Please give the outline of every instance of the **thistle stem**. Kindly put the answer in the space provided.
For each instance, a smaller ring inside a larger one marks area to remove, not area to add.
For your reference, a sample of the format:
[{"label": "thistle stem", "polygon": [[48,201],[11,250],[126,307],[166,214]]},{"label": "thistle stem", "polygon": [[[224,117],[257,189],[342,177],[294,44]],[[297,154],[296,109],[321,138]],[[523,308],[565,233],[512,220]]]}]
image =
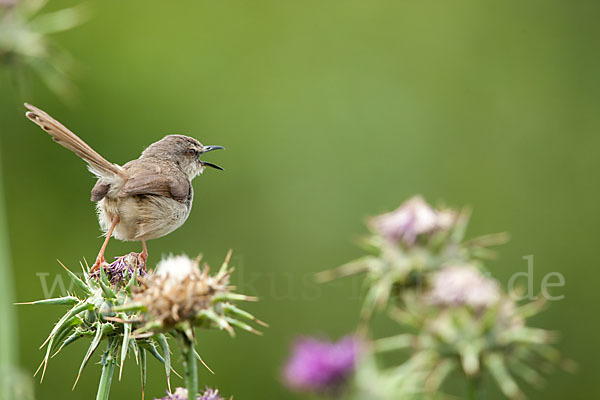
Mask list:
[{"label": "thistle stem", "polygon": [[467,378],[467,399],[470,400],[476,400],[479,398],[480,380],[478,377]]},{"label": "thistle stem", "polygon": [[115,346],[113,346],[114,338],[109,338],[107,349],[102,358],[101,365],[102,363],[102,371],[97,393],[96,400],[108,400],[109,396],[112,379],[115,367],[115,360],[114,350]]},{"label": "thistle stem", "polygon": [[182,350],[184,358],[183,367],[184,365],[185,379],[188,392],[188,399],[193,400],[197,399],[198,389],[198,374],[197,361],[196,356],[194,350],[194,344],[187,336],[183,335],[183,343]]}]

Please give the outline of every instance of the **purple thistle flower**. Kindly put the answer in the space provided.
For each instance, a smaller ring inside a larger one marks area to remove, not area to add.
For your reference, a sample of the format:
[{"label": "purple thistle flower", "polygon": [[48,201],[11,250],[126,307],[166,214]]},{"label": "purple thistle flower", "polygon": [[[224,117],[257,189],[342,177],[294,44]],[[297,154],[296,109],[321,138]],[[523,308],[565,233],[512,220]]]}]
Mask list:
[{"label": "purple thistle flower", "polygon": [[[225,400],[219,394],[218,389],[213,389],[206,387],[204,393],[198,394],[197,400]],[[155,400],[188,400],[188,394],[187,389],[178,387],[173,394],[169,394],[165,397]]]},{"label": "purple thistle flower", "polygon": [[500,290],[498,284],[495,280],[485,277],[476,267],[469,265],[455,265],[446,267],[439,271],[434,276],[431,290],[429,294],[429,298],[434,304],[446,306],[452,306],[456,307],[466,305],[475,308],[487,308],[492,306],[500,301]]},{"label": "purple thistle flower", "polygon": [[432,207],[420,196],[416,196],[401,204],[396,210],[371,218],[370,223],[374,230],[382,236],[390,241],[395,243],[401,241],[410,247],[414,244],[418,236],[424,234],[431,234],[439,230],[448,230],[452,225],[456,217],[455,213],[451,210],[437,210]]},{"label": "purple thistle flower", "polygon": [[[138,253],[133,252],[116,258],[114,262],[110,264],[103,264],[102,266],[109,280],[114,287],[117,283],[126,284],[133,272],[137,270],[137,275],[141,277],[147,275],[146,268],[144,264],[140,262]],[[96,270],[91,276],[97,279],[100,279],[100,271]]]},{"label": "purple thistle flower", "polygon": [[348,336],[335,343],[309,338],[300,339],[293,345],[293,353],[284,370],[285,383],[294,390],[320,392],[336,392],[353,372],[356,365],[359,347],[355,338]]}]

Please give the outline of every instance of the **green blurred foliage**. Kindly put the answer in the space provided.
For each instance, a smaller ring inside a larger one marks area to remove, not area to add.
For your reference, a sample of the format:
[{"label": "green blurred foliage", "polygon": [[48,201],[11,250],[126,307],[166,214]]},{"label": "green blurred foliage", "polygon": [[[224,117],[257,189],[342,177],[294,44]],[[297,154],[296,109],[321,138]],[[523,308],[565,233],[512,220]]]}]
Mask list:
[{"label": "green blurred foliage", "polygon": [[[240,334],[235,340],[213,331],[200,336],[198,349],[217,374],[201,371],[200,380],[240,399],[293,398],[280,384],[280,367],[295,334],[325,334],[336,337],[354,329],[358,318],[360,279],[350,279],[316,287],[311,275],[361,255],[352,241],[365,233],[364,218],[392,208],[415,193],[456,206],[471,205],[474,210],[470,235],[509,230],[513,240],[501,249],[499,259],[490,268],[504,284],[514,272],[527,270],[523,256],[534,254],[536,292],[545,274],[556,270],[564,275],[567,285],[552,292],[566,295],[533,323],[562,333],[559,349],[581,365],[578,374],[555,373],[543,391],[528,391],[532,399],[592,398],[599,393],[596,377],[599,322],[594,318],[600,275],[596,259],[600,222],[598,206],[599,146],[598,128],[600,3],[584,0],[427,1],[174,1],[93,1],[93,19],[72,31],[52,35],[83,66],[75,80],[81,93],[78,103],[66,107],[33,76],[30,95],[21,99],[5,73],[0,79],[0,132],[10,240],[18,301],[44,297],[38,273],[60,274],[56,258],[75,269],[80,258],[93,259],[102,241],[88,192],[95,182],[80,160],[57,145],[24,117],[24,99],[50,112],[111,161],[123,164],[166,133],[186,133],[208,144],[226,145],[227,150],[206,156],[226,168],[225,172],[210,170],[195,181],[196,198],[189,222],[169,236],[149,242],[150,262],[155,264],[164,253],[202,253],[216,266],[230,246],[239,267],[233,276],[242,291],[262,298],[250,311],[271,324],[264,337]],[[86,344],[78,344],[51,360],[45,382],[37,387],[37,398],[81,399],[94,395],[100,368],[90,364],[75,392],[69,391]],[[18,308],[21,367],[33,372],[43,356],[37,348],[62,310],[39,308]],[[122,382],[113,384],[113,399],[140,398],[137,371],[131,360]],[[146,399],[161,395],[166,388],[160,365],[151,361]],[[108,256],[139,250],[138,244],[112,241]],[[375,324],[382,337],[393,333],[396,325],[381,316]],[[50,10],[76,5],[77,1],[55,0],[46,8]],[[500,396],[490,388],[490,399]]]}]

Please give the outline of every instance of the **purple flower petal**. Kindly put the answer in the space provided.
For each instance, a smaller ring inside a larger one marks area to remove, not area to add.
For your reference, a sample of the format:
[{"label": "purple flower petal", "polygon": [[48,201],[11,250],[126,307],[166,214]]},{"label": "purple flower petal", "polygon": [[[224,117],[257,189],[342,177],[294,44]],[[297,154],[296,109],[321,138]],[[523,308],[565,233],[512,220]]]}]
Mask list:
[{"label": "purple flower petal", "polygon": [[312,338],[305,338],[297,341],[293,347],[293,353],[284,370],[285,381],[291,389],[314,391],[326,391],[335,390],[353,373],[356,363],[358,348],[358,344],[353,337],[348,336],[335,343],[327,341],[322,341]]}]

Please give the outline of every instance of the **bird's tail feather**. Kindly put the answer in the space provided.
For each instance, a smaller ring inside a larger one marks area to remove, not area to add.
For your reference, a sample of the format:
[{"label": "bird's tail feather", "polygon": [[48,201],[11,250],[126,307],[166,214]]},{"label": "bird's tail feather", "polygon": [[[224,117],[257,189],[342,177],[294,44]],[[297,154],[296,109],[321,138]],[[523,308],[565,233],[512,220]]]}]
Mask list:
[{"label": "bird's tail feather", "polygon": [[126,173],[121,166],[109,162],[94,150],[81,139],[67,128],[42,110],[25,102],[25,107],[29,110],[25,116],[38,125],[45,131],[51,135],[54,140],[64,147],[72,151],[78,156],[88,163],[90,170],[99,177],[111,180],[122,178],[126,179]]}]

